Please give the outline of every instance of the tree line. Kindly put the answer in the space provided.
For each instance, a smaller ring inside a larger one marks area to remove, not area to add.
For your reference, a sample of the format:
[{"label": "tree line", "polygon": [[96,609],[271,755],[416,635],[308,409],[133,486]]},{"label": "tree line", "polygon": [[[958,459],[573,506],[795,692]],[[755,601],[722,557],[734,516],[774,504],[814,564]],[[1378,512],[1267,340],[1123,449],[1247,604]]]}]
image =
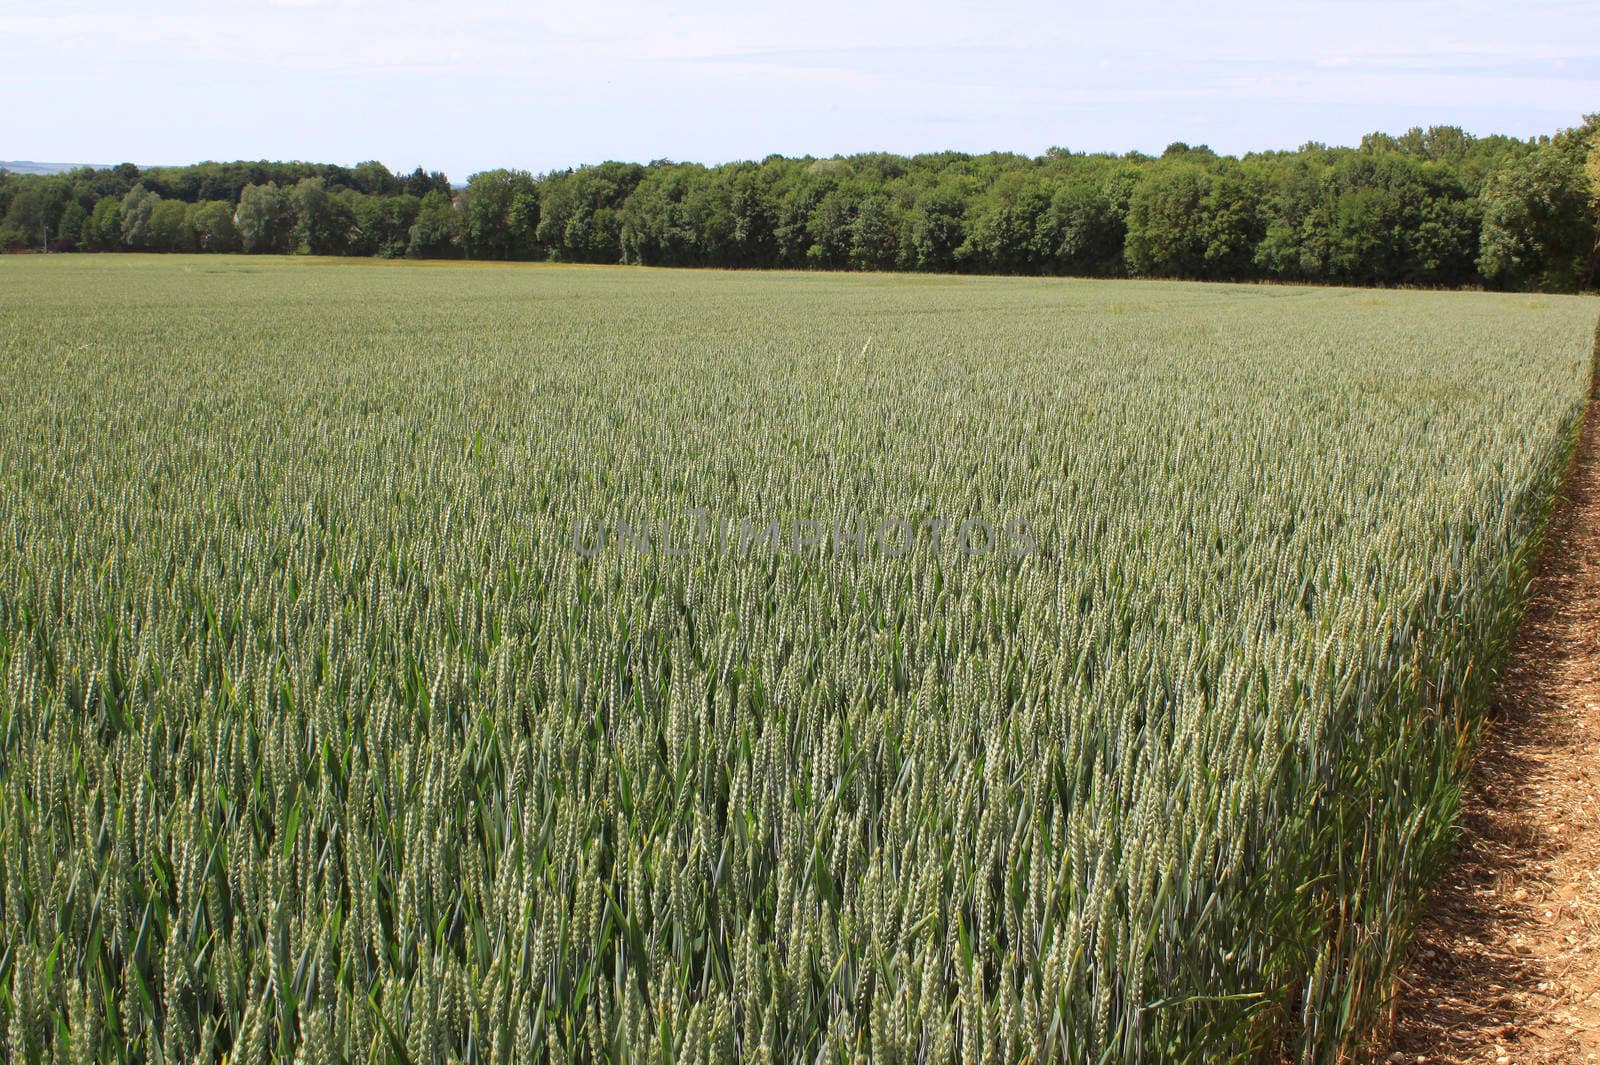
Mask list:
[{"label": "tree line", "polygon": [[1600,279],[1600,114],[1573,128],[1533,139],[1472,135],[1449,125],[1366,137],[1354,148],[1309,143],[1294,151],[1222,156],[1205,147],[1173,143],[1160,156],[1049,151],[1037,158],[1007,153],[866,154],[821,159],[777,157],[710,167],[662,160],[644,164],[613,162],[541,174],[502,169],[479,172],[458,189],[439,171],[399,174],[374,161],[351,167],[311,163],[238,162],[141,169],[130,164],[51,175],[0,174],[0,248],[102,251],[223,252],[520,260],[744,268],[803,268],[1485,287],[1577,292]]}]

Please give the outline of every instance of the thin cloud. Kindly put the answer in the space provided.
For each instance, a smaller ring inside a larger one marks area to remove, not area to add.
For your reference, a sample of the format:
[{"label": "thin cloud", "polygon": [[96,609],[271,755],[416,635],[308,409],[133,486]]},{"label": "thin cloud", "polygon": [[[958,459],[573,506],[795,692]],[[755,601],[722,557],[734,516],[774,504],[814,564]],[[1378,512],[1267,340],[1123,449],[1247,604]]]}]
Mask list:
[{"label": "thin cloud", "polygon": [[49,9],[0,0],[0,32],[10,43],[12,80],[51,87],[29,108],[13,108],[0,127],[14,154],[50,159],[125,158],[171,160],[261,155],[350,161],[371,156],[408,169],[420,161],[458,176],[502,164],[544,170],[610,157],[716,160],[884,146],[1041,151],[1055,143],[1093,150],[1159,150],[1168,140],[1208,141],[1222,151],[1292,147],[1309,139],[1345,144],[1374,129],[1443,122],[1525,136],[1573,123],[1600,98],[1599,10],[1562,0],[1525,5],[1510,19],[1500,3],[1369,0],[1288,5],[1260,0],[1196,6],[1176,1],[1076,7],[1006,0],[979,10],[953,0],[910,5],[819,0],[803,9],[728,2],[513,5],[472,0],[259,0],[219,9],[198,1],[155,3],[138,12],[91,0],[62,0]]}]

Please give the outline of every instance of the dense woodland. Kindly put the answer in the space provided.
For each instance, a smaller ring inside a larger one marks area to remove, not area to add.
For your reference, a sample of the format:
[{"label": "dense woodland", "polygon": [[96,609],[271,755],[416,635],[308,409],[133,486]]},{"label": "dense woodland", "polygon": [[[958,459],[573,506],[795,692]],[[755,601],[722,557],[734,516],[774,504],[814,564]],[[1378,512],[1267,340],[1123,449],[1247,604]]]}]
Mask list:
[{"label": "dense woodland", "polygon": [[1600,114],[1578,127],[1528,141],[1502,136],[1475,137],[1454,126],[1366,136],[1355,149],[1310,143],[1295,151],[1254,153],[1238,158],[1175,142],[1158,157],[1050,151],[1037,158],[1005,153],[868,154],[824,159],[782,157],[710,167],[659,160],[646,165],[614,162],[538,175],[516,170],[482,171],[458,189],[438,171],[398,175],[376,161],[352,167],[308,163],[238,162],[141,169],[130,164],[51,175],[0,174],[0,246],[10,250],[291,253],[762,268],[803,268],[1289,281],[1573,291],[1594,286],[1599,266]]}]

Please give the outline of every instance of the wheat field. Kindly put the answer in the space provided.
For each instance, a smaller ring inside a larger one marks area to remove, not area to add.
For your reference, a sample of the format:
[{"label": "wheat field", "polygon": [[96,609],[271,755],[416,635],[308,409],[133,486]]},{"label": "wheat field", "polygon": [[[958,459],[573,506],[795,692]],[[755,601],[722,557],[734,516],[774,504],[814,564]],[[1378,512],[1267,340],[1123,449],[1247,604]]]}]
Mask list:
[{"label": "wheat field", "polygon": [[217,257],[52,256],[0,260],[0,1031],[10,1061],[231,1062],[1333,1062],[1373,1031],[1427,887],[1448,848],[1462,768],[1591,379],[1595,299],[1126,282],[350,263]]}]

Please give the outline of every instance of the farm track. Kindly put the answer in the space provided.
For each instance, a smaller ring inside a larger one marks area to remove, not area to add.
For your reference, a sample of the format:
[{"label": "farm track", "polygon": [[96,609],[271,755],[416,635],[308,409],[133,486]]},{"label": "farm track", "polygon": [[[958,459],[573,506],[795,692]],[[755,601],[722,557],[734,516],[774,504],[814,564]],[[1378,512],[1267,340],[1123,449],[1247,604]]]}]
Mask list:
[{"label": "farm track", "polygon": [[1462,837],[1426,915],[1399,983],[1389,1061],[1422,1063],[1583,1063],[1600,1061],[1600,387],[1596,381],[1574,462],[1552,518],[1528,609],[1492,698],[1490,715],[1461,811]]}]

